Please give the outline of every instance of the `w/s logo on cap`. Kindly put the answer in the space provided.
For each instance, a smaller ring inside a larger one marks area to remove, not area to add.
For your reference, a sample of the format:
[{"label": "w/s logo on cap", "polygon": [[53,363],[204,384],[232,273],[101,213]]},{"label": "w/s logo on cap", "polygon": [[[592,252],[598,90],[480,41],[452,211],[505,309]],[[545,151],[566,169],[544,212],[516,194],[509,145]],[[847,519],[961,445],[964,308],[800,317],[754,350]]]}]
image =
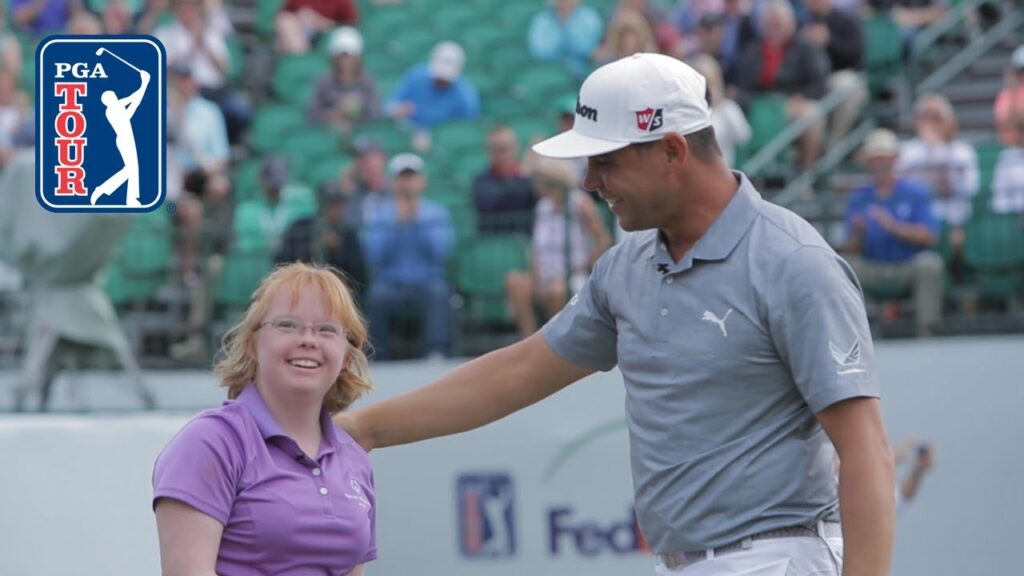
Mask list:
[{"label": "w/s logo on cap", "polygon": [[637,122],[637,126],[640,130],[645,131],[652,132],[663,126],[663,108],[654,109],[649,107],[643,110],[635,112]]},{"label": "w/s logo on cap", "polygon": [[40,43],[36,56],[36,107],[39,121],[36,151],[38,174],[36,180],[36,198],[45,209],[56,212],[145,212],[157,209],[165,197],[164,157],[165,103],[165,52],[158,40],[148,36],[98,36],[52,36]]}]

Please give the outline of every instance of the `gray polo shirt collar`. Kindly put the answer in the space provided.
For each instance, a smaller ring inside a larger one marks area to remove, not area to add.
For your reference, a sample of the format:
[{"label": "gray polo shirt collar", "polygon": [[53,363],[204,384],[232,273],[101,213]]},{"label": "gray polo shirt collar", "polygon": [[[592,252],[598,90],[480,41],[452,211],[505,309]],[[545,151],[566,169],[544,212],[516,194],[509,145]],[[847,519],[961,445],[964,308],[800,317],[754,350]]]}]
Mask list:
[{"label": "gray polo shirt collar", "polygon": [[651,235],[643,251],[644,256],[653,262],[663,274],[680,272],[690,268],[694,260],[712,261],[723,260],[734,250],[749,228],[760,211],[759,205],[761,197],[745,175],[736,171],[732,172],[740,183],[737,192],[711,226],[699,239],[692,249],[677,263],[673,262],[659,231]]}]

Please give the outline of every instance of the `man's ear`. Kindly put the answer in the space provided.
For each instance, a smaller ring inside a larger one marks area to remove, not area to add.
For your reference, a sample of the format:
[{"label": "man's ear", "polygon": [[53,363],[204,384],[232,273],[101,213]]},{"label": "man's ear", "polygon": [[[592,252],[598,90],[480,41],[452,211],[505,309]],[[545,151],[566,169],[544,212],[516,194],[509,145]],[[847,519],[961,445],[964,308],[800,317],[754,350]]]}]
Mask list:
[{"label": "man's ear", "polygon": [[684,137],[677,133],[673,132],[665,135],[662,140],[663,150],[666,158],[666,162],[670,164],[677,163],[681,165],[687,161],[689,156],[689,149],[688,144]]}]

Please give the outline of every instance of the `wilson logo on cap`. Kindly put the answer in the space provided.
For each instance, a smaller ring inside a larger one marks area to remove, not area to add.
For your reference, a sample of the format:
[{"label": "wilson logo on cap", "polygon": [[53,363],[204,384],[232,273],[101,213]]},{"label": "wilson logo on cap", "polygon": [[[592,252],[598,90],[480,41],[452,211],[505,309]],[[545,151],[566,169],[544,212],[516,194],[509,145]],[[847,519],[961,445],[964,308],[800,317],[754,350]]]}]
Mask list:
[{"label": "wilson logo on cap", "polygon": [[645,131],[652,132],[663,126],[663,109],[653,109],[649,107],[643,110],[635,112],[636,116],[637,125],[640,130]]},{"label": "wilson logo on cap", "polygon": [[575,113],[579,116],[588,119],[595,122],[598,120],[598,110],[582,104],[578,99],[577,101]]}]

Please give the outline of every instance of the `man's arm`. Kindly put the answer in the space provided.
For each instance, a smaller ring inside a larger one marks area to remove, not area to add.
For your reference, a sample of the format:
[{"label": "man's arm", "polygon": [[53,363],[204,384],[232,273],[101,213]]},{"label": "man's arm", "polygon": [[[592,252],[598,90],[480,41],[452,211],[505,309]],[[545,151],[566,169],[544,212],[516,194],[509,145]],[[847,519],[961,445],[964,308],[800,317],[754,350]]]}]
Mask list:
[{"label": "man's arm", "polygon": [[151,78],[150,74],[145,71],[140,71],[141,81],[140,89],[138,89],[128,97],[121,102],[126,102],[127,106],[126,110],[130,118],[133,115],[141,103]]},{"label": "man's arm", "polygon": [[840,508],[844,541],[843,576],[884,576],[889,574],[893,547],[894,527],[894,488],[895,484],[893,455],[886,438],[879,401],[875,398],[859,397],[836,403],[818,413],[817,418],[837,449],[840,461]]},{"label": "man's arm", "polygon": [[570,363],[556,354],[539,332],[522,341],[470,361],[432,383],[419,389],[354,412],[342,412],[335,416],[336,423],[345,429],[368,451],[374,448],[403,444],[466,431],[491,423],[538,401],[591,374],[593,370]]}]

